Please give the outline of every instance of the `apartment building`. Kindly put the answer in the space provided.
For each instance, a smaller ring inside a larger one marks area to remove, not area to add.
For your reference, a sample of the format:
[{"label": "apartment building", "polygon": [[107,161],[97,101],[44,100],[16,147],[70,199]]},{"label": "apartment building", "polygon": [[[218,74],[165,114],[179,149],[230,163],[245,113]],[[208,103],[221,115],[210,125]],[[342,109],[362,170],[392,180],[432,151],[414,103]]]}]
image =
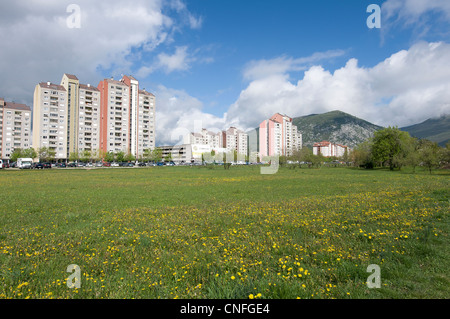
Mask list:
[{"label": "apartment building", "polygon": [[68,115],[67,106],[67,91],[62,85],[54,84],[50,82],[43,82],[36,85],[34,93],[33,112],[33,133],[32,144],[37,152],[39,148],[46,147],[55,152],[55,160],[62,160],[67,158],[68,131],[67,128]]},{"label": "apartment building", "polygon": [[145,150],[155,148],[156,139],[155,124],[155,114],[156,108],[154,95],[144,90],[139,90],[139,83],[133,76],[125,76],[119,81],[112,79],[106,79],[100,82],[98,86],[100,94],[100,112],[101,116],[100,125],[100,149],[105,152],[111,152],[115,153],[119,151],[130,153],[137,158],[144,154]]},{"label": "apartment building", "polygon": [[325,157],[340,157],[344,155],[346,150],[349,151],[349,147],[341,144],[336,143],[332,143],[328,141],[321,141],[323,142],[314,143],[313,146],[313,153],[314,155],[318,155],[320,154]]},{"label": "apartment building", "polygon": [[116,153],[121,151],[126,153],[131,152],[130,144],[131,140],[130,131],[131,131],[130,120],[130,94],[129,87],[124,82],[115,80],[111,78],[101,81],[98,86],[101,98],[100,103],[100,134],[99,147],[102,152],[111,152]]},{"label": "apartment building", "polygon": [[238,155],[248,156],[248,135],[244,132],[234,127],[231,127],[227,130],[222,132],[222,137],[223,141],[222,143],[222,147],[227,149],[227,151],[232,151],[236,150]]},{"label": "apartment building", "polygon": [[100,91],[99,89],[88,84],[79,84],[79,96],[77,120],[78,124],[77,135],[78,135],[76,141],[78,154],[82,154],[85,151],[89,151],[92,153],[97,152],[100,148]]},{"label": "apartment building", "polygon": [[5,102],[3,98],[0,98],[0,159],[4,158],[3,157],[3,146],[2,148],[3,140],[3,113]]},{"label": "apartment building", "polygon": [[192,132],[184,137],[184,143],[194,145],[205,145],[209,146],[211,150],[214,150],[218,152],[233,152],[236,150],[238,155],[247,156],[248,152],[248,137],[246,133],[234,127],[230,127],[229,129],[216,133],[210,131],[206,129],[202,129],[202,131],[198,133]]},{"label": "apartment building", "polygon": [[138,127],[137,144],[137,157],[144,154],[145,150],[150,149],[154,149],[156,142],[156,128],[155,97],[152,93],[148,92],[144,89],[145,90],[139,90],[139,97],[138,122],[137,129]]},{"label": "apartment building", "polygon": [[66,90],[67,94],[66,106],[67,112],[66,130],[67,130],[67,145],[66,155],[69,159],[70,154],[78,151],[78,146],[77,139],[78,141],[79,119],[79,101],[80,103],[79,89],[80,83],[78,79],[75,75],[68,74],[64,74],[61,81],[60,85]]},{"label": "apartment building", "polygon": [[[184,145],[166,146],[160,146],[159,149],[161,149],[162,155],[162,160],[165,161],[165,159],[170,158],[173,162],[178,164],[181,163],[190,163],[194,161],[193,152],[193,146],[190,144],[182,144]],[[199,161],[201,162],[201,154],[200,157]]]},{"label": "apartment building", "polygon": [[301,149],[302,145],[302,136],[295,125],[292,124],[292,119],[288,116],[277,113],[270,118],[262,122],[259,127],[259,150],[260,156],[291,156],[295,150]]},{"label": "apartment building", "polygon": [[200,133],[197,133],[193,132],[185,136],[184,140],[186,144],[208,145],[212,147],[214,149],[222,148],[223,144],[223,137],[222,132],[216,133],[213,132],[206,129],[202,129]]},{"label": "apartment building", "polygon": [[31,109],[29,106],[12,102],[5,102],[5,100],[0,98],[0,159],[9,160],[15,149],[27,149],[31,147],[32,140],[31,123]]}]

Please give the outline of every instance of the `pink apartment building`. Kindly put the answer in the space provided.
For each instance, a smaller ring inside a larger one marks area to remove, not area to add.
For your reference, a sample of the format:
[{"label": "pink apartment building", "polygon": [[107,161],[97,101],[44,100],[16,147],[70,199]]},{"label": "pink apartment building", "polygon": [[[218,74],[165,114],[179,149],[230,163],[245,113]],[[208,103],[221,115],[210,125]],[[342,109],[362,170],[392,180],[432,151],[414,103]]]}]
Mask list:
[{"label": "pink apartment building", "polygon": [[292,155],[294,151],[302,148],[302,136],[295,125],[292,124],[292,118],[288,117],[288,116],[277,113],[269,119],[262,122],[259,127],[259,153],[261,157],[268,156],[288,156]]}]

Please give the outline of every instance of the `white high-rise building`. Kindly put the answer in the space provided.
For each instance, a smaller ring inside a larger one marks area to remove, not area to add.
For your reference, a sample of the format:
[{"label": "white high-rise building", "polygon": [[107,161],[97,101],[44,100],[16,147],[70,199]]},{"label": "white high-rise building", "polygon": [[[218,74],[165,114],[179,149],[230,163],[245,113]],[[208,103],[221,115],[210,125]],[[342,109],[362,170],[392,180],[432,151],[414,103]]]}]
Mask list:
[{"label": "white high-rise building", "polygon": [[31,147],[32,140],[31,127],[31,110],[29,106],[12,102],[6,102],[0,98],[0,159],[9,160],[15,149],[27,149]]},{"label": "white high-rise building", "polygon": [[67,121],[67,91],[63,86],[47,82],[43,82],[35,86],[33,112],[33,133],[32,144],[36,151],[43,147],[47,147],[55,153],[55,159],[60,160],[67,158],[67,144],[68,140]]}]

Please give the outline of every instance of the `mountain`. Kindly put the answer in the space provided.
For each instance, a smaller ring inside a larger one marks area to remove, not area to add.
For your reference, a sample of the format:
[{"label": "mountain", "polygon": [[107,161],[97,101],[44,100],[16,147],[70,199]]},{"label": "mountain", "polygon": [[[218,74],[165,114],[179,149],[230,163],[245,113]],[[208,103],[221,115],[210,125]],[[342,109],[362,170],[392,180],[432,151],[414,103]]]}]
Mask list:
[{"label": "mountain", "polygon": [[448,115],[444,115],[438,118],[429,119],[421,123],[406,127],[400,129],[407,132],[412,136],[422,139],[423,138],[436,142],[443,147],[450,141],[450,114]]},{"label": "mountain", "polygon": [[322,114],[315,114],[294,118],[293,123],[303,135],[303,145],[313,148],[312,147],[315,142],[328,141],[341,144],[346,145],[352,148],[373,136],[374,132],[383,128],[361,119],[341,111],[332,111]]}]

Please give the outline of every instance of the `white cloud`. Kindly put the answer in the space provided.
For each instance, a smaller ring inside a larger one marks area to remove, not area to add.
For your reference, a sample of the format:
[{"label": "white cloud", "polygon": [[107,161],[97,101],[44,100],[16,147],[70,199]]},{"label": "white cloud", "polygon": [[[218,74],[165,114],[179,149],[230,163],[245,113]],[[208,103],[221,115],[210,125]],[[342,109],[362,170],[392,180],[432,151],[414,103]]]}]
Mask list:
[{"label": "white cloud", "polygon": [[387,37],[394,33],[395,29],[399,28],[411,28],[413,31],[413,38],[419,39],[423,39],[428,35],[435,35],[440,34],[445,36],[449,36],[448,29],[450,21],[450,1],[446,0],[387,0],[382,5],[382,26],[381,30],[382,42]]},{"label": "white cloud", "polygon": [[437,12],[442,12],[448,20],[450,17],[450,2],[447,0],[388,0],[382,4],[382,9],[384,14],[386,14],[386,19],[392,19],[395,15],[399,19],[408,24],[410,24],[418,21],[419,17],[424,14],[432,11]]},{"label": "white cloud", "polygon": [[213,130],[218,131],[224,128],[226,124],[225,119],[202,112],[203,103],[182,90],[173,89],[160,85],[155,92],[157,108],[156,117],[157,145],[174,145],[179,143],[184,135],[190,132],[199,131],[203,128],[207,128]]},{"label": "white cloud", "polygon": [[305,70],[309,64],[318,62],[319,61],[341,56],[346,52],[342,50],[332,50],[325,52],[318,52],[308,57],[293,59],[295,58],[284,56],[268,60],[264,60],[252,61],[247,64],[244,69],[243,75],[246,80],[255,80],[269,75],[280,74],[285,74],[288,72]]},{"label": "white cloud", "polygon": [[[293,117],[336,110],[343,111],[380,125],[394,125],[403,126],[420,122],[428,118],[450,112],[450,44],[421,42],[406,50],[398,52],[371,68],[359,67],[357,59],[350,59],[344,67],[331,72],[318,65],[314,65],[305,71],[303,78],[294,83],[289,80],[289,72],[297,70],[298,65],[288,63],[296,59],[283,57],[267,61],[252,62],[252,77],[254,78],[227,112],[226,122],[239,122],[240,127],[247,128],[256,127],[260,122],[277,112],[284,113]],[[248,75],[244,70],[244,77]],[[256,69],[261,68],[261,73]]]},{"label": "white cloud", "polygon": [[[95,85],[102,79],[101,70],[108,70],[112,73],[104,76],[130,74],[142,50],[149,52],[162,44],[171,42],[173,34],[190,23],[182,20],[189,19],[190,12],[185,8],[181,13],[168,15],[167,2],[160,0],[136,0],[131,2],[118,0],[102,1],[78,0],[77,4],[81,10],[81,28],[68,28],[67,19],[71,14],[65,10],[74,1],[66,0],[18,0],[0,2],[0,42],[2,46],[0,53],[0,69],[5,80],[0,82],[0,96],[33,105],[32,98],[35,85],[42,81],[59,82],[63,73],[74,73],[83,81]],[[161,55],[161,63],[166,63],[167,70],[186,67],[184,62],[175,58],[182,56],[183,50],[176,52],[174,57]],[[150,70],[145,69],[140,72],[149,74]],[[136,55],[135,47],[140,49]]]},{"label": "white cloud", "polygon": [[189,69],[189,62],[193,60],[188,57],[187,46],[183,46],[178,48],[177,46],[176,51],[173,55],[169,55],[165,53],[158,54],[157,68],[162,68],[166,73],[170,73],[174,71],[184,71]]},{"label": "white cloud", "polygon": [[[358,65],[358,60],[351,57],[343,67],[331,72],[318,65],[310,66],[304,73],[303,77],[295,82],[291,81],[290,72],[296,71],[301,67],[301,63],[292,63],[292,61],[309,60],[284,57],[269,60],[253,61],[244,67],[243,78],[252,80],[222,117],[216,116],[203,112],[203,103],[185,92],[160,86],[157,91],[157,136],[159,144],[176,144],[186,132],[199,131],[202,127],[217,131],[233,126],[246,130],[254,129],[260,122],[277,112],[284,113],[292,117],[338,110],[343,111],[382,126],[395,125],[401,127],[421,122],[426,119],[450,112],[450,44],[421,42],[406,50],[399,51],[373,67],[367,68]],[[201,125],[195,122],[201,119]]]}]

